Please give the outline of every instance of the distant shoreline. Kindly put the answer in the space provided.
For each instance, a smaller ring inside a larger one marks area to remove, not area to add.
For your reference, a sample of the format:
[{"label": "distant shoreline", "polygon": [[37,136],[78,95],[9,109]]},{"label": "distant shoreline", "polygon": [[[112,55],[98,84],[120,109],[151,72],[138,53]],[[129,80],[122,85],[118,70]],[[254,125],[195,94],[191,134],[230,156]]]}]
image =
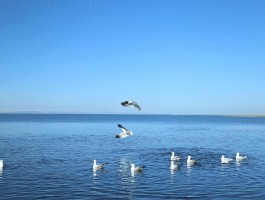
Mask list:
[{"label": "distant shoreline", "polygon": [[52,113],[46,112],[48,113],[42,112],[5,112],[1,113],[0,111],[0,115],[39,115],[145,115],[170,116],[207,116],[226,117],[258,117],[262,118],[265,117],[265,115],[255,115],[257,114],[250,115],[246,115],[228,114],[229,115],[223,114],[215,114],[217,115],[211,114],[152,114],[128,113],[69,113],[65,113],[61,112],[55,113],[57,112]]},{"label": "distant shoreline", "polygon": [[[226,117],[265,117],[265,115],[222,115],[222,116],[226,116]],[[221,115],[220,115],[221,116]]]}]

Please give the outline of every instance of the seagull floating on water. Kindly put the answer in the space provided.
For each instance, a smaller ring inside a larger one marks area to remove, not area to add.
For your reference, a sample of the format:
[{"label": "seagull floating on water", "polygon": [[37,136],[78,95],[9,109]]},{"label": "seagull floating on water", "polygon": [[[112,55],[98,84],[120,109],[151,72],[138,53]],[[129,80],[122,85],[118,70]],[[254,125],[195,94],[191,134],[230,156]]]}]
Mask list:
[{"label": "seagull floating on water", "polygon": [[187,160],[187,164],[190,165],[196,164],[198,161],[197,160],[193,160],[192,161],[191,156],[188,156]]},{"label": "seagull floating on water", "polygon": [[118,133],[115,138],[124,138],[130,136],[134,135],[133,134],[133,132],[127,129],[120,124],[117,124],[118,127],[122,129],[122,131],[119,135]]},{"label": "seagull floating on water", "polygon": [[132,173],[142,172],[145,167],[146,166],[135,167],[135,164],[132,163],[131,166],[131,173],[134,174]]},{"label": "seagull floating on water", "polygon": [[171,161],[177,161],[181,159],[181,157],[179,156],[175,156],[173,151],[172,153],[171,151]]},{"label": "seagull floating on water", "polygon": [[2,170],[4,165],[3,162],[3,160],[0,160],[0,170]]},{"label": "seagull floating on water", "polygon": [[130,101],[125,101],[121,103],[122,106],[129,107],[133,107],[139,110],[140,112],[141,109],[139,105],[134,101],[128,100]]},{"label": "seagull floating on water", "polygon": [[246,157],[248,156],[240,156],[240,153],[238,151],[236,154],[236,161],[241,161],[248,158]]},{"label": "seagull floating on water", "polygon": [[171,161],[170,169],[173,170],[181,169],[180,168],[181,164],[176,163],[173,161]]},{"label": "seagull floating on water", "polygon": [[93,162],[94,160],[93,166],[93,170],[94,172],[98,170],[103,170],[106,164],[109,164],[107,162],[102,164],[96,164],[96,160],[94,158]]},{"label": "seagull floating on water", "polygon": [[231,162],[233,159],[231,158],[225,158],[225,157],[223,154],[221,158],[221,163],[223,164],[227,164]]}]

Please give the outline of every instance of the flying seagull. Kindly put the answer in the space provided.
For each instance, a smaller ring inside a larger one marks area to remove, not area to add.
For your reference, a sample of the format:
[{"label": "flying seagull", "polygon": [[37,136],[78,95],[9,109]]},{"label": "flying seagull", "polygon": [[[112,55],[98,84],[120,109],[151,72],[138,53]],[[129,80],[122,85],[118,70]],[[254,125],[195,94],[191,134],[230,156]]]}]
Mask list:
[{"label": "flying seagull", "polygon": [[197,163],[197,160],[192,160],[190,155],[189,157],[188,155],[187,164],[188,165],[192,165]]},{"label": "flying seagull", "polygon": [[119,135],[118,133],[115,138],[124,138],[130,136],[134,135],[133,134],[133,132],[127,129],[120,124],[117,124],[118,127],[122,129],[122,131]]},{"label": "flying seagull", "polygon": [[221,158],[221,163],[224,164],[228,164],[234,159],[230,158],[225,158],[225,157],[223,154]]},{"label": "flying seagull", "polygon": [[134,174],[132,173],[142,172],[145,167],[146,166],[135,167],[135,164],[132,163],[131,166],[131,173]]},{"label": "flying seagull", "polygon": [[102,164],[96,164],[96,160],[94,158],[93,162],[94,160],[93,167],[93,171],[96,172],[98,170],[103,170],[106,164],[109,164],[107,162]]},{"label": "flying seagull", "polygon": [[241,161],[247,158],[247,156],[240,156],[240,154],[241,153],[237,152],[236,157],[236,161]]},{"label": "flying seagull", "polygon": [[181,159],[181,157],[180,156],[176,156],[175,157],[174,152],[170,152],[172,153],[171,156],[171,161],[177,161]]},{"label": "flying seagull", "polygon": [[133,107],[139,110],[140,112],[141,109],[139,105],[134,101],[133,101],[129,100],[131,101],[125,101],[121,103],[122,106],[129,107]]}]

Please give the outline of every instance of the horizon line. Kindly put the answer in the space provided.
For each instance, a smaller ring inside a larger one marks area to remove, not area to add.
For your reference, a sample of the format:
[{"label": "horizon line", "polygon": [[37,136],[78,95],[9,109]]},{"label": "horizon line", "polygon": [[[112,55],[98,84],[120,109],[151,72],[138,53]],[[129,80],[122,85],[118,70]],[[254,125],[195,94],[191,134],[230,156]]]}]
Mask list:
[{"label": "horizon line", "polygon": [[139,113],[96,113],[78,112],[51,112],[33,111],[16,111],[12,112],[0,112],[0,114],[26,114],[31,115],[29,114],[35,115],[33,114],[46,115],[61,115],[59,114],[66,115],[162,115],[179,116],[219,116],[244,117],[265,117],[265,114],[167,114],[149,113],[150,114],[146,113],[141,114]]}]

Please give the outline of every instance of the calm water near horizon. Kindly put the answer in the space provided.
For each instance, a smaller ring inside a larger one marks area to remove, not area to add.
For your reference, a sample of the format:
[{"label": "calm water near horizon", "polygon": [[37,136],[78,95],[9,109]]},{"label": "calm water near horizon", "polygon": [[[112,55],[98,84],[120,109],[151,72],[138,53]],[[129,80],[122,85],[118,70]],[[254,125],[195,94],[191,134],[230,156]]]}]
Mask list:
[{"label": "calm water near horizon", "polygon": [[[0,173],[0,200],[23,199],[173,199],[265,199],[265,118],[259,117],[192,116],[154,115],[102,115],[70,114],[0,114],[0,159],[4,160],[4,169]],[[222,154],[228,157],[234,157],[237,150],[249,158],[239,163],[234,161],[230,164],[222,165],[219,160]],[[180,170],[173,171],[169,170],[171,150],[182,157]],[[122,139],[116,139],[115,135],[119,133],[118,123],[133,131],[134,136]],[[93,158],[100,162],[108,162],[105,171],[92,172]],[[146,166],[145,171],[132,177],[130,172],[130,163]],[[186,158],[189,154],[200,163],[191,167],[186,166]]]}]

